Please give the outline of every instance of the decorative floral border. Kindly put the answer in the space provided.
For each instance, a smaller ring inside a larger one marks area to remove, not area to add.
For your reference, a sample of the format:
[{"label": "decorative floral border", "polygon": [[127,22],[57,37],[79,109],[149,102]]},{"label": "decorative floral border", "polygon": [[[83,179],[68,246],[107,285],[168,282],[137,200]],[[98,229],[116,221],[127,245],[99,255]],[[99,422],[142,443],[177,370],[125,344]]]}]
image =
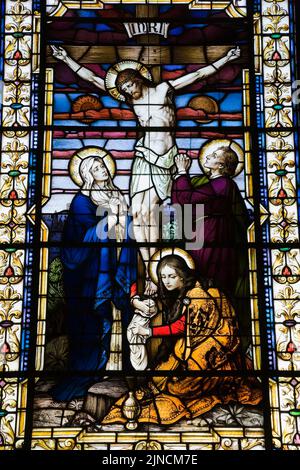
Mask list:
[{"label": "decorative floral border", "polygon": [[[256,88],[257,92],[258,144],[260,165],[261,189],[261,202],[269,210],[269,221],[263,232],[265,270],[264,275],[266,298],[266,312],[268,343],[268,361],[270,370],[290,372],[290,376],[270,380],[270,400],[272,419],[273,441],[275,448],[294,449],[300,448],[300,381],[293,377],[293,371],[300,371],[300,311],[299,307],[300,289],[300,261],[296,171],[298,160],[298,144],[296,112],[293,106],[292,96],[295,77],[295,57],[294,4],[293,0],[255,0],[256,37],[255,44],[257,60]],[[265,247],[270,243],[270,248]]]},{"label": "decorative floral border", "polygon": [[[25,371],[28,365],[29,329],[31,313],[30,297],[32,288],[32,249],[25,249],[25,244],[32,242],[33,231],[27,220],[27,213],[33,202],[34,171],[29,168],[34,165],[36,156],[37,132],[32,126],[36,125],[37,113],[33,110],[37,78],[33,75],[32,64],[35,36],[33,28],[35,13],[33,9],[33,2],[29,0],[7,0],[4,4],[3,19],[1,24],[2,60],[2,71],[3,77],[1,119],[2,130],[1,137],[0,214],[0,234],[1,244],[6,246],[0,250],[0,373],[3,377],[0,381],[0,449],[9,449],[19,447],[23,444],[18,438],[24,436],[27,393],[27,383],[20,378],[11,378],[11,373]],[[9,370],[10,375],[5,374]]]},{"label": "decorative floral border", "polygon": [[[293,131],[296,121],[291,99],[293,74],[293,24],[290,22],[293,0],[255,0],[255,44],[257,59],[257,91],[259,135],[259,154],[262,180],[261,201],[269,211],[270,218],[264,229],[264,242],[279,245],[265,250],[266,264],[265,278],[268,307],[267,313],[269,340],[270,368],[291,372],[291,377],[270,380],[270,391],[274,444],[276,448],[295,449],[300,445],[299,429],[297,423],[299,412],[299,381],[292,377],[293,370],[299,370],[299,357],[300,345],[298,300],[299,296],[300,272],[299,250],[295,247],[299,240],[299,229],[297,224],[296,181],[296,135]],[[39,41],[39,14],[35,3],[30,0],[6,0],[3,24],[4,49],[3,74],[4,78],[2,116],[0,196],[1,210],[0,237],[2,243],[7,243],[7,248],[0,250],[0,349],[2,369],[14,372],[26,369],[27,334],[30,314],[28,296],[31,286],[31,253],[24,250],[23,245],[32,240],[32,229],[27,219],[34,221],[32,206],[34,202],[32,194],[32,179],[28,168],[34,164],[37,138],[36,131],[30,127],[36,123],[36,109],[30,107],[36,93],[36,82],[34,74],[38,72],[37,54]],[[24,436],[27,393],[27,382],[4,375],[0,383],[0,450],[21,447]],[[52,430],[46,429],[33,436],[33,448],[95,448],[97,442],[108,442],[113,438],[117,446],[126,441],[126,434],[114,438],[103,433],[95,435],[83,435],[81,429]],[[190,435],[190,441],[201,447],[214,446],[213,442],[219,442],[222,448],[232,448],[228,440],[238,438],[238,433],[228,438],[228,430],[225,438],[220,430],[218,437]],[[252,430],[250,441],[245,446],[255,446],[263,438],[260,430]],[[130,434],[130,441],[148,439],[148,436]],[[274,337],[278,356],[272,355]],[[96,9],[102,2],[87,2]],[[164,432],[161,437],[164,441],[169,438]],[[60,2],[71,5],[79,2]],[[197,8],[197,1],[190,6]],[[265,102],[266,108],[260,105]],[[156,433],[153,440],[158,438]]]}]

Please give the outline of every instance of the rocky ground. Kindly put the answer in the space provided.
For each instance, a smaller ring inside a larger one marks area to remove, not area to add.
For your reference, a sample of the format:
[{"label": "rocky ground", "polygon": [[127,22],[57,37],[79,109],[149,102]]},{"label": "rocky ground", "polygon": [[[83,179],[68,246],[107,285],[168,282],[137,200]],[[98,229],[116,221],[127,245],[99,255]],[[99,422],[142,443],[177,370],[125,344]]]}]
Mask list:
[{"label": "rocky ground", "polygon": [[[84,427],[91,431],[123,431],[125,426],[116,424],[107,426],[101,426],[94,408],[87,399],[75,399],[68,402],[57,402],[52,399],[48,392],[54,382],[48,382],[39,381],[36,387],[36,393],[34,411],[34,428],[47,427]],[[178,423],[168,427],[168,432],[189,431],[203,431],[212,427],[220,426],[233,427],[263,427],[263,415],[262,410],[237,404],[227,406],[217,406],[209,412],[193,420],[189,420],[183,419]],[[89,391],[88,397],[93,397],[93,401],[98,392],[102,394],[105,388],[111,392],[112,388],[116,390],[114,399],[123,394],[126,389],[126,385],[119,380],[114,380],[114,385],[108,380],[99,384],[95,384]],[[166,430],[160,426],[151,424],[144,424],[139,426],[138,430],[157,431]]]}]

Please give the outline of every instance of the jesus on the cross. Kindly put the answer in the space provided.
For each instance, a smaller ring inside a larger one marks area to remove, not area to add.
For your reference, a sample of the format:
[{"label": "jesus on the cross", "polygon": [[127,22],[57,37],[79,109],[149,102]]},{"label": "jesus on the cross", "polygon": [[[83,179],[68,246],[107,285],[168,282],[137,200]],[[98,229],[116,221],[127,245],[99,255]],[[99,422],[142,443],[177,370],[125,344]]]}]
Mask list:
[{"label": "jesus on the cross", "polygon": [[92,83],[103,91],[108,92],[117,99],[124,101],[132,107],[140,126],[145,128],[145,134],[135,145],[135,156],[131,170],[130,193],[133,221],[134,235],[140,247],[140,252],[145,266],[146,274],[145,295],[153,295],[158,289],[149,276],[149,262],[156,249],[154,245],[159,239],[159,228],[157,222],[156,209],[160,203],[169,203],[171,194],[172,176],[175,171],[175,157],[178,152],[175,139],[176,117],[174,99],[174,93],[214,74],[228,63],[239,58],[241,53],[239,47],[233,48],[224,56],[215,62],[209,65],[175,79],[154,84],[149,70],[141,63],[130,60],[117,63],[108,71],[105,80],[87,68],[82,66],[70,57],[62,47],[51,46],[55,58],[61,60],[71,68],[79,77]]}]

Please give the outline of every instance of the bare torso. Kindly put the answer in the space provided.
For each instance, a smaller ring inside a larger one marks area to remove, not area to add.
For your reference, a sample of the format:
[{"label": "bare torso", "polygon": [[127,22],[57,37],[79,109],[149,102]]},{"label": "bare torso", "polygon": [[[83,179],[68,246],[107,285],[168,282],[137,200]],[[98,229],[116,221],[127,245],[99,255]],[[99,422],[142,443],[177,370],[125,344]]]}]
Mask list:
[{"label": "bare torso", "polygon": [[174,103],[172,97],[172,90],[168,83],[164,82],[153,88],[145,88],[144,91],[143,96],[137,100],[133,100],[133,107],[139,123],[143,127],[155,128],[145,132],[144,141],[144,145],[159,155],[163,155],[174,146],[175,142],[174,132],[173,128],[176,120]]}]

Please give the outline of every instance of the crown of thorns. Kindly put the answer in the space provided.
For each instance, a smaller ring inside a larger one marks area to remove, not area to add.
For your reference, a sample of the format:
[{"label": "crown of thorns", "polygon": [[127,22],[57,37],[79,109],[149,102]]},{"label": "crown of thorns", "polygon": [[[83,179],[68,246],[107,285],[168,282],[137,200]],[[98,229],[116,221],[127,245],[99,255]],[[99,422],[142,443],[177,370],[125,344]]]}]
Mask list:
[{"label": "crown of thorns", "polygon": [[116,85],[118,88],[122,88],[123,85],[130,80],[134,79],[135,78],[143,78],[141,74],[136,70],[134,69],[129,68],[125,69],[120,72],[119,73],[116,79]]}]

